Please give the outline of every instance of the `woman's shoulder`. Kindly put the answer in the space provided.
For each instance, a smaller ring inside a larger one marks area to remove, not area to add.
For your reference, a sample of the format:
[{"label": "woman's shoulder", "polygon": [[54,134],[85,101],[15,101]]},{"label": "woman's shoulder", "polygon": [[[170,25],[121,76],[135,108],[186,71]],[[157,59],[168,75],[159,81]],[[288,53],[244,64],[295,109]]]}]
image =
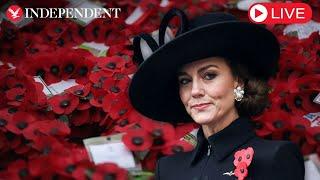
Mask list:
[{"label": "woman's shoulder", "polygon": [[[157,180],[162,179],[178,179],[180,178],[175,178],[175,175],[180,175],[186,173],[184,172],[188,170],[188,163],[186,163],[187,161],[191,156],[192,151],[187,151],[189,152],[181,152],[171,155],[164,156],[159,158],[156,163],[155,179]],[[166,177],[169,176],[171,177]],[[161,170],[161,174],[160,172]]]},{"label": "woman's shoulder", "polygon": [[264,155],[264,156],[268,155],[269,156],[275,156],[280,154],[284,152],[289,152],[294,153],[299,156],[302,157],[302,156],[298,147],[296,144],[290,141],[282,140],[271,140],[263,139],[259,137],[255,137],[257,138],[253,138],[251,142],[248,144],[251,144],[259,153]]},{"label": "woman's shoulder", "polygon": [[165,164],[172,165],[178,165],[178,163],[186,162],[187,159],[191,157],[191,152],[194,150],[186,152],[181,152],[170,155],[167,155],[162,157],[157,160],[160,161]]},{"label": "woman's shoulder", "polygon": [[290,141],[276,140],[268,140],[259,138],[255,138],[251,143],[254,150],[254,157],[252,162],[256,170],[263,169],[271,173],[270,176],[277,177],[276,179],[304,179],[304,173],[305,173],[303,156],[300,151],[298,146],[294,143]]}]

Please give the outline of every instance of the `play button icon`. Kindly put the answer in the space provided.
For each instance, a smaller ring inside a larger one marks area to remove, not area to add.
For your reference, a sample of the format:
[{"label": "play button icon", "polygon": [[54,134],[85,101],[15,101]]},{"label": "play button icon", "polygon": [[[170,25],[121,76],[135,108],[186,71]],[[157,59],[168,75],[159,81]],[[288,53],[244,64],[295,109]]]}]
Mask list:
[{"label": "play button icon", "polygon": [[249,10],[249,16],[252,21],[259,23],[263,22],[267,17],[268,16],[268,12],[266,8],[266,7],[261,4],[256,4],[252,6]]},{"label": "play button icon", "polygon": [[255,18],[256,18],[262,14],[264,14],[262,12],[256,9],[255,10]]}]

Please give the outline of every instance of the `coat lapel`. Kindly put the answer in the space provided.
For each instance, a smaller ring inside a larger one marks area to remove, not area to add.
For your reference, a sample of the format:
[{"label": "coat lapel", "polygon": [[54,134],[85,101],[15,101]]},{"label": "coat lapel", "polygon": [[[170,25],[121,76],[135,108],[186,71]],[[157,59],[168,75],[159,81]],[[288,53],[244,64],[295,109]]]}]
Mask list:
[{"label": "coat lapel", "polygon": [[190,163],[191,166],[195,164],[200,157],[207,153],[207,146],[209,143],[212,147],[212,151],[214,158],[220,161],[224,159],[232,153],[232,152],[252,138],[255,137],[255,133],[248,117],[240,117],[235,120],[228,126],[222,130],[208,137],[208,139],[205,138],[203,131],[201,127],[197,133],[197,144],[195,148],[192,152]]}]

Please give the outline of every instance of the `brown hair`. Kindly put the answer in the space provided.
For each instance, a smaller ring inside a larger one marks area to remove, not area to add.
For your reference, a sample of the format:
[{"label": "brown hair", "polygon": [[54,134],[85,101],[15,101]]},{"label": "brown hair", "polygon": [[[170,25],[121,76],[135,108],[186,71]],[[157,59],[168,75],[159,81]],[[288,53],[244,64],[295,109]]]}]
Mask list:
[{"label": "brown hair", "polygon": [[235,101],[235,105],[238,112],[240,116],[249,116],[256,115],[262,112],[266,107],[269,103],[268,94],[270,90],[270,88],[267,83],[266,81],[258,79],[251,75],[248,70],[247,67],[241,64],[233,62],[227,59],[226,60],[227,64],[230,66],[233,76],[238,79],[238,80],[244,84],[244,91],[245,91],[243,99],[240,101]]}]

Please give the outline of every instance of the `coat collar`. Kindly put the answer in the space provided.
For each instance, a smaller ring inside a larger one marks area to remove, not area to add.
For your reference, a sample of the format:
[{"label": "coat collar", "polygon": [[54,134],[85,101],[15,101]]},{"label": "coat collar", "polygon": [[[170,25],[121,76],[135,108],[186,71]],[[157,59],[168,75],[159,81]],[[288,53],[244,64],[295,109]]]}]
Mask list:
[{"label": "coat collar", "polygon": [[222,160],[235,150],[237,148],[256,135],[251,124],[249,118],[245,117],[240,117],[235,120],[228,126],[222,130],[208,137],[208,139],[205,138],[202,128],[200,127],[197,133],[197,144],[195,148],[192,153],[190,162],[192,166],[197,161],[205,154],[207,153],[207,146],[209,142],[212,147],[212,155],[220,161]]}]

